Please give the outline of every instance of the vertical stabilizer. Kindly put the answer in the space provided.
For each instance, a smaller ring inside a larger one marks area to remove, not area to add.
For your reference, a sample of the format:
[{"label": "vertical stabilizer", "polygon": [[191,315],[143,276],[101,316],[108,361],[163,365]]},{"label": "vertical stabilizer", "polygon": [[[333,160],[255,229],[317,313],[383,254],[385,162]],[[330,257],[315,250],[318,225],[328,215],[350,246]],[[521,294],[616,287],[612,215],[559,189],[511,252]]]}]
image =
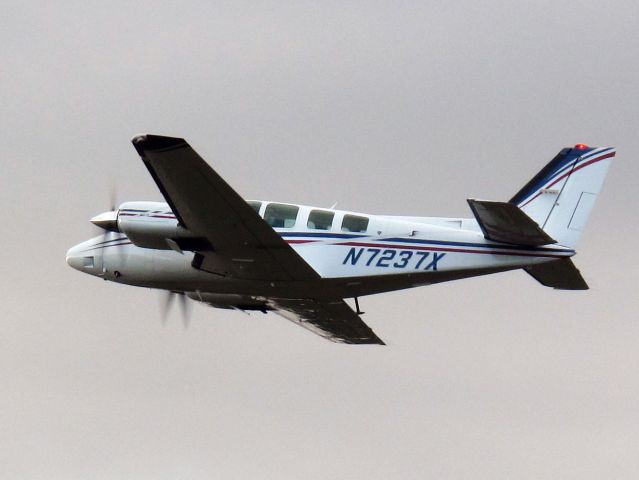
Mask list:
[{"label": "vertical stabilizer", "polygon": [[615,152],[615,148],[593,148],[580,144],[572,148],[565,148],[511,199],[510,203],[515,204],[531,218],[549,235],[561,245],[574,248],[585,226],[595,201],[601,189],[605,177]]}]

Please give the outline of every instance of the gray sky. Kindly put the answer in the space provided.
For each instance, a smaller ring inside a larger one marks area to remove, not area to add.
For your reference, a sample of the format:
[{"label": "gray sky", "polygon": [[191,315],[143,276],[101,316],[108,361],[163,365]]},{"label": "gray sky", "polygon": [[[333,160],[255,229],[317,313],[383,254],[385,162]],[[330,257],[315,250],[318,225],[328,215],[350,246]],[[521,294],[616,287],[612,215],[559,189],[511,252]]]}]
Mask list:
[{"label": "gray sky", "polygon": [[[636,1],[482,2],[205,2],[3,2],[0,18],[0,127],[3,174],[0,179],[3,224],[2,333],[0,337],[0,478],[45,479],[388,478],[561,479],[635,478],[639,468],[638,255],[634,244],[639,234],[636,212],[639,86],[639,6]],[[73,270],[64,263],[65,249],[95,233],[87,219],[107,209],[110,183],[117,183],[119,200],[162,199],[129,140],[141,132],[183,136],[245,197],[271,199],[387,214],[469,216],[466,197],[507,200],[562,147],[580,143],[618,146],[618,153],[575,260],[590,285],[588,293],[545,290],[521,271],[362,299],[366,322],[390,345],[384,348],[333,345],[274,315],[241,315],[194,305],[190,330],[183,331],[177,309],[164,329],[161,325],[159,292],[106,283]]]}]

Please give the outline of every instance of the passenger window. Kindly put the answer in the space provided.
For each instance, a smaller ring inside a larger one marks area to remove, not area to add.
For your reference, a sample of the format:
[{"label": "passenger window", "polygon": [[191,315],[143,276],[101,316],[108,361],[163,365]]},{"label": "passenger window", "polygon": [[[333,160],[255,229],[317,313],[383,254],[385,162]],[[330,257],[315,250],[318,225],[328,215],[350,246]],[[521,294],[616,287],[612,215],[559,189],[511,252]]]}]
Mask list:
[{"label": "passenger window", "polygon": [[347,232],[365,232],[368,226],[369,220],[367,217],[364,217],[352,215],[345,215],[343,219],[342,224],[341,230]]},{"label": "passenger window", "polygon": [[292,228],[295,224],[299,208],[298,206],[281,204],[274,204],[272,203],[267,206],[265,211],[264,218],[268,224],[274,228]]},{"label": "passenger window", "polygon": [[251,208],[252,207],[255,211],[255,212],[259,213],[260,207],[261,209],[262,202],[256,201],[247,201],[247,202]]},{"label": "passenger window", "polygon": [[327,230],[331,228],[334,216],[334,212],[319,210],[312,210],[309,215],[307,225],[307,227],[312,229]]}]

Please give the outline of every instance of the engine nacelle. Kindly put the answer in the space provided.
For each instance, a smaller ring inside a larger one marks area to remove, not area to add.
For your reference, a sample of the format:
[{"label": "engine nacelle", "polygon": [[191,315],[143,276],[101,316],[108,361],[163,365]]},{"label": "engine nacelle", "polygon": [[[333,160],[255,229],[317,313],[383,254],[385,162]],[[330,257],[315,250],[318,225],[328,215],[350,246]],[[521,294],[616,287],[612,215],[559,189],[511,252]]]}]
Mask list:
[{"label": "engine nacelle", "polygon": [[186,229],[179,225],[175,216],[166,203],[156,202],[127,202],[120,205],[117,216],[117,224],[119,231],[125,234],[135,246],[145,248],[166,250],[171,249],[178,249],[191,250],[192,245],[198,239]]}]

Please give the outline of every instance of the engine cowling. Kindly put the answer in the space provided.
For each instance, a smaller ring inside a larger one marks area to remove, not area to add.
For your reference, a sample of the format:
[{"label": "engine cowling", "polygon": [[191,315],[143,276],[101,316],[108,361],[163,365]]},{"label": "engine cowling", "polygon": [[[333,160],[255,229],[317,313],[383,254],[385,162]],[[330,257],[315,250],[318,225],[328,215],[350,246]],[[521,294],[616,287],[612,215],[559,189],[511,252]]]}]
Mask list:
[{"label": "engine cowling", "polygon": [[126,235],[134,245],[144,248],[167,250],[172,249],[184,249],[189,250],[193,241],[198,238],[179,224],[175,216],[166,203],[156,202],[127,202],[120,205],[117,214],[117,222],[118,230]]}]

